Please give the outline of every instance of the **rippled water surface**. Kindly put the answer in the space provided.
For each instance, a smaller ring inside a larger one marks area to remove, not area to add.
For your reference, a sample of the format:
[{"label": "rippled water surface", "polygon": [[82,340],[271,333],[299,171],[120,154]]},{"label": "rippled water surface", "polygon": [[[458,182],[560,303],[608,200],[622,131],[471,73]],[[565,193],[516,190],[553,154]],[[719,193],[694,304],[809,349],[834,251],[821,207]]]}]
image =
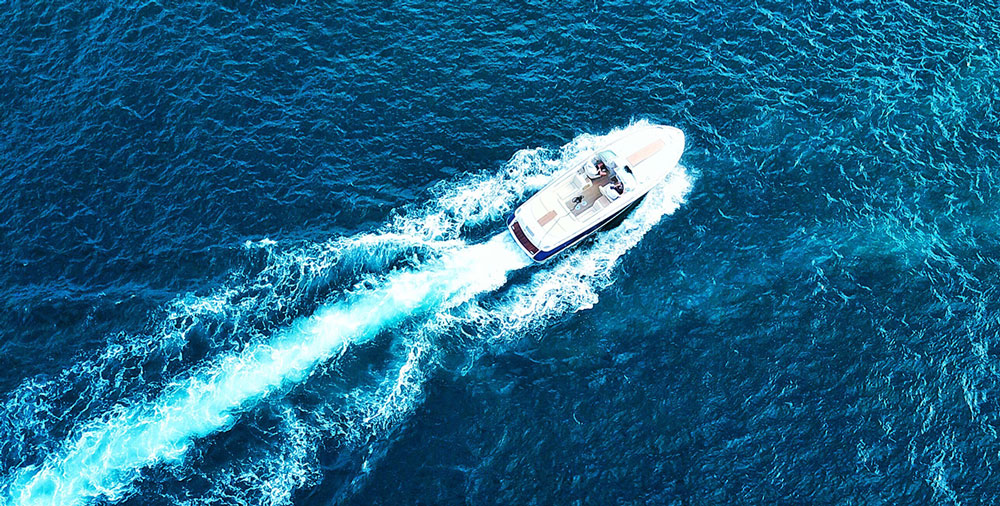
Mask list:
[{"label": "rippled water surface", "polygon": [[[1000,6],[991,2],[698,2],[636,5],[597,1],[574,5],[375,2],[289,5],[183,2],[0,2],[0,494],[2,504],[885,504],[996,504],[1000,377],[1000,230],[996,223],[1000,158]],[[576,156],[601,146],[605,135],[648,123],[673,124],[687,133],[687,149],[678,168],[621,224],[541,266],[532,266],[506,236],[503,217]]]}]

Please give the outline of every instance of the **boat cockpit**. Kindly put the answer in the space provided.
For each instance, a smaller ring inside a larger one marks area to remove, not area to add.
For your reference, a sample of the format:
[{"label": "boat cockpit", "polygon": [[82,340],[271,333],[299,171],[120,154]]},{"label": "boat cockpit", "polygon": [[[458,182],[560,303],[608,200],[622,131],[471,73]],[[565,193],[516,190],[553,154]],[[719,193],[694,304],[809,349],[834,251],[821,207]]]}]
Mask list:
[{"label": "boat cockpit", "polygon": [[631,176],[631,169],[626,165],[620,164],[614,152],[607,150],[599,153],[590,161],[585,163],[584,170],[589,180],[588,184],[596,185],[602,195],[610,201],[614,201],[628,189],[624,180],[629,179],[635,180]]}]

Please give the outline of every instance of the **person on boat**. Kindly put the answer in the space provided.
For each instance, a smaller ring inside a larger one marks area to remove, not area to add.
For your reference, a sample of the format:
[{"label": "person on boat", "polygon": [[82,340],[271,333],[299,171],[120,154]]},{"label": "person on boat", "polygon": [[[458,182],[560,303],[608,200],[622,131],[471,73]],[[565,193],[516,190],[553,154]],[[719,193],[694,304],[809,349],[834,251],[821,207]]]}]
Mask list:
[{"label": "person on boat", "polygon": [[587,176],[592,180],[596,180],[606,176],[610,173],[604,161],[600,158],[595,158],[592,163],[585,165],[584,169]]},{"label": "person on boat", "polygon": [[612,189],[614,189],[620,196],[624,191],[624,187],[623,183],[620,179],[616,178],[612,181]]},{"label": "person on boat", "polygon": [[608,170],[603,160],[598,160],[595,165],[598,171],[598,176],[601,177],[608,175]]}]

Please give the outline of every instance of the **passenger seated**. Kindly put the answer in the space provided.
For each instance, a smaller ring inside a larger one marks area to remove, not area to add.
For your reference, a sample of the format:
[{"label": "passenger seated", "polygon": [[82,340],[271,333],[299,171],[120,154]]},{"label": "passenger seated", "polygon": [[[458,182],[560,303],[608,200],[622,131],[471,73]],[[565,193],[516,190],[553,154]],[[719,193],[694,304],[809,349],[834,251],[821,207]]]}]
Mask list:
[{"label": "passenger seated", "polygon": [[613,201],[617,199],[621,194],[621,192],[615,189],[613,184],[606,184],[599,188],[602,195],[604,195],[609,201]]}]

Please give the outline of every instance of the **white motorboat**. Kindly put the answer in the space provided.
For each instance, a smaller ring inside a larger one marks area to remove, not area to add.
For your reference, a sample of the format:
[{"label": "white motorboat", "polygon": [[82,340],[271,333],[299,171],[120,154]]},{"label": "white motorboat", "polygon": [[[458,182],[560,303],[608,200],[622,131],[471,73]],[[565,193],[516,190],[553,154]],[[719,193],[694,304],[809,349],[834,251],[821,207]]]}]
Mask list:
[{"label": "white motorboat", "polygon": [[668,172],[677,165],[684,149],[685,139],[683,132],[674,127],[660,125],[632,126],[603,147],[555,174],[550,182],[515,210],[507,219],[508,229],[524,252],[536,262],[542,262],[583,240],[628,210],[665,178]]}]

